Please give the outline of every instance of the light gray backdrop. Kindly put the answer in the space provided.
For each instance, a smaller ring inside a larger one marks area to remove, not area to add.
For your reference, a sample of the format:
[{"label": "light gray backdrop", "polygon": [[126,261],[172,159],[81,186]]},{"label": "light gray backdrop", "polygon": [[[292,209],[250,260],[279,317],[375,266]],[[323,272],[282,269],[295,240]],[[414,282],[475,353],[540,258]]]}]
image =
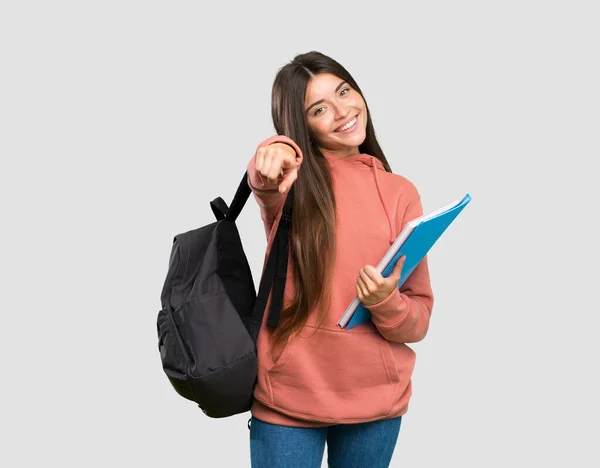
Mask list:
[{"label": "light gray backdrop", "polygon": [[[120,467],[249,467],[248,415],[213,421],[175,393],[163,373],[157,347],[156,318],[173,235],[214,221],[208,202],[220,195],[229,202],[258,143],[274,133],[270,117],[270,91],[275,72],[296,54],[316,49],[340,61],[358,81],[370,106],[377,135],[394,171],[415,182],[427,212],[470,192],[473,200],[430,253],[431,278],[436,300],[428,337],[418,344],[413,399],[404,419],[392,467],[466,467],[599,466],[598,442],[598,289],[597,166],[600,124],[598,11],[593,1],[457,1],[329,3],[240,2],[230,3],[123,1],[92,2],[3,2],[0,8],[0,152],[1,156],[3,309],[1,417],[3,466]],[[266,241],[256,202],[251,199],[238,223],[257,284]]]}]

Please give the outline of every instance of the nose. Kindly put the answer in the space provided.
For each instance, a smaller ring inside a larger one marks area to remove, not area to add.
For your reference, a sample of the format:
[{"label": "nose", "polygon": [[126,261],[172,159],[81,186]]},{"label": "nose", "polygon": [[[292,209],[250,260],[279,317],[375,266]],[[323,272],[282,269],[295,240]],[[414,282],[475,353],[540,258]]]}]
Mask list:
[{"label": "nose", "polygon": [[343,120],[348,117],[348,116],[350,112],[350,106],[344,103],[335,103],[334,106],[335,112],[335,116],[337,120]]}]

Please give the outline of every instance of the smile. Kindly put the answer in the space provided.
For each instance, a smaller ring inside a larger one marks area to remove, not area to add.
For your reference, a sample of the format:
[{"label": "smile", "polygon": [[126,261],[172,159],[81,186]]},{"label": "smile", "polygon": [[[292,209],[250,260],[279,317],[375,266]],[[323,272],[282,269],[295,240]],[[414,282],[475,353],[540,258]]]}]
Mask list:
[{"label": "smile", "polygon": [[348,133],[352,131],[356,126],[357,122],[357,117],[356,115],[353,119],[343,126],[335,130],[336,133]]}]

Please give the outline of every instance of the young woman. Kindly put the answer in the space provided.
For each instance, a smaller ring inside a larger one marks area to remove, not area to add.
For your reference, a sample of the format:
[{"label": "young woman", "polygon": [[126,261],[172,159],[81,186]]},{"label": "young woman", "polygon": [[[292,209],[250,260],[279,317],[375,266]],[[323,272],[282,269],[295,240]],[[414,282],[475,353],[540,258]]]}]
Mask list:
[{"label": "young woman", "polygon": [[[260,207],[267,237],[267,256],[270,251],[287,194],[294,183],[293,213],[288,270],[283,309],[277,328],[266,327],[266,314],[258,340],[259,368],[251,421],[250,442],[252,466],[260,468],[295,467],[320,467],[327,442],[329,467],[388,467],[397,441],[402,417],[406,413],[412,391],[411,378],[416,353],[406,344],[422,341],[428,329],[433,300],[426,257],[399,290],[398,283],[403,262],[399,261],[392,275],[385,279],[374,269],[408,221],[423,214],[419,193],[411,181],[392,172],[376,138],[371,116],[359,86],[344,67],[331,58],[316,51],[298,55],[277,73],[272,90],[272,116],[277,134],[260,143],[248,166],[248,183]],[[336,324],[355,296],[371,311],[373,320],[350,329],[342,329]]]}]

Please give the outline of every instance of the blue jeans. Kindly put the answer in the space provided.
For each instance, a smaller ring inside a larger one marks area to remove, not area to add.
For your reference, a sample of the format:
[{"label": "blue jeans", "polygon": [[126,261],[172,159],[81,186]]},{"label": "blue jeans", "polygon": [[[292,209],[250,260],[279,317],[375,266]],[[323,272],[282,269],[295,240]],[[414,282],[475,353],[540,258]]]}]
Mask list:
[{"label": "blue jeans", "polygon": [[252,468],[321,468],[325,445],[327,443],[328,466],[332,468],[388,468],[398,438],[402,416],[391,419],[353,424],[341,424],[324,427],[309,428],[291,427],[271,424],[251,417],[250,440],[251,464]]}]

